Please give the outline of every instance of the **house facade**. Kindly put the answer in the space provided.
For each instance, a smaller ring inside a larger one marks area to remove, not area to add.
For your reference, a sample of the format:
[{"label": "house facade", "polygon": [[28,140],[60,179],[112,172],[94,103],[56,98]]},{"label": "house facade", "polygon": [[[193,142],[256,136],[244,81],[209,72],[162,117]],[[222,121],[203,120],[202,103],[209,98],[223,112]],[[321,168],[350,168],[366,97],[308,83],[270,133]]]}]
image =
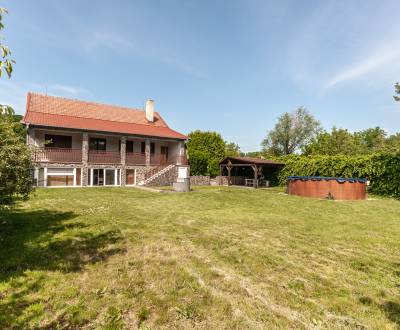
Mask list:
[{"label": "house facade", "polygon": [[27,142],[32,151],[34,167],[34,181],[37,186],[50,187],[71,186],[75,187],[88,186],[114,186],[157,185],[170,184],[176,179],[179,168],[188,166],[185,147],[186,136],[171,129],[162,118],[159,113],[154,111],[154,101],[148,100],[144,109],[134,109],[44,95],[28,93],[26,112],[23,121],[27,128]]}]

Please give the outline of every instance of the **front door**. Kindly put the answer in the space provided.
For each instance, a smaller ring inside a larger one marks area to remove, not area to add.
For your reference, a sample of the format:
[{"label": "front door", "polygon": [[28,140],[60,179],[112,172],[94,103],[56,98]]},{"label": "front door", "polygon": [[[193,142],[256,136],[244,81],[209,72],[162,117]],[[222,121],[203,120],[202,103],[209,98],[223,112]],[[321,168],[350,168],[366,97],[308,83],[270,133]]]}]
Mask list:
[{"label": "front door", "polygon": [[168,147],[164,146],[161,146],[161,151],[160,149],[161,156],[160,160],[162,165],[163,164],[164,164],[168,162]]}]

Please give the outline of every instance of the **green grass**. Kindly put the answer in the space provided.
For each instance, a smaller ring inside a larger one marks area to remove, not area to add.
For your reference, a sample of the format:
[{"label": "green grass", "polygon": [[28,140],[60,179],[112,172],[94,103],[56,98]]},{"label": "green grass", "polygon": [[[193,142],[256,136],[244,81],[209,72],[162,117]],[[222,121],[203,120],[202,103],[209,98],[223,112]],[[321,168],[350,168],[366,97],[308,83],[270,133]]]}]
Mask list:
[{"label": "green grass", "polygon": [[378,198],[365,201],[347,202],[307,199],[283,194],[280,190],[260,190],[214,187],[203,187],[190,193],[172,194],[155,193],[129,188],[56,189],[38,190],[29,201],[20,203],[14,210],[0,213],[0,328],[98,328],[105,329],[132,328],[151,329],[224,328],[229,329],[260,328],[358,328],[395,329],[400,327],[400,201]]}]

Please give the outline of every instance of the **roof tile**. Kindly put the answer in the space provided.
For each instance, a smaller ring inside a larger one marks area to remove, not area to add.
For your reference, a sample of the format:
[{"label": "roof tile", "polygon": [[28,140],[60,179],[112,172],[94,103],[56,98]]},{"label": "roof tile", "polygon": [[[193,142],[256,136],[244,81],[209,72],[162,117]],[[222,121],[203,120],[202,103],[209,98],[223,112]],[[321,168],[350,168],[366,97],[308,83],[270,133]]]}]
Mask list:
[{"label": "roof tile", "polygon": [[188,137],[171,129],[157,112],[155,114],[155,122],[149,123],[145,117],[145,111],[141,110],[90,102],[68,99],[59,97],[40,95],[41,94],[28,93],[26,114],[24,118],[24,122],[35,125],[89,130],[127,134],[185,139]]}]

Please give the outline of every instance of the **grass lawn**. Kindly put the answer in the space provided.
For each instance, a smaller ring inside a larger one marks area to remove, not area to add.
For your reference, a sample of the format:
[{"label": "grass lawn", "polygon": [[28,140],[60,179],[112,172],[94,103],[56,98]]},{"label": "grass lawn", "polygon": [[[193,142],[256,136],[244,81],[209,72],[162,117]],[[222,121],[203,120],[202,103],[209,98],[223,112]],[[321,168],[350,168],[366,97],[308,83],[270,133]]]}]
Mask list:
[{"label": "grass lawn", "polygon": [[360,328],[395,329],[400,327],[400,201],[378,198],[366,201],[346,202],[307,199],[282,194],[280,190],[260,190],[214,187],[202,187],[190,193],[170,194],[118,188],[48,189],[37,190],[30,200],[22,203],[13,211],[0,213],[0,328],[102,328],[107,329],[130,328],[154,329],[219,328],[233,329],[256,328]]}]

